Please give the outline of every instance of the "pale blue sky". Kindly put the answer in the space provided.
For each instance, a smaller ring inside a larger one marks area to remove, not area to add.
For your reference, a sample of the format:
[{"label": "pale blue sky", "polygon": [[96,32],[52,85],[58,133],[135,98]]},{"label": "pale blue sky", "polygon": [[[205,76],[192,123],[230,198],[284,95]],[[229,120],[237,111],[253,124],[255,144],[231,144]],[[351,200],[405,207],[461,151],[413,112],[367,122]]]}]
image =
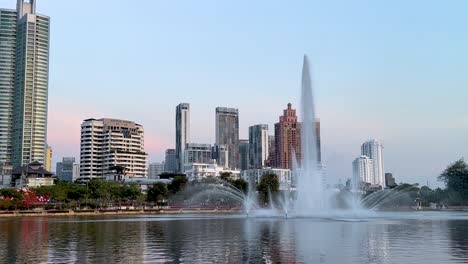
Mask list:
[{"label": "pale blue sky", "polygon": [[[153,1],[84,0],[76,1],[37,0],[38,11],[51,17],[52,23],[49,106],[49,143],[54,149],[55,162],[63,156],[79,156],[79,128],[82,119],[108,117],[134,120],[144,125],[150,162],[162,160],[164,149],[174,146],[174,107],[180,102],[190,102],[192,110],[192,142],[210,143],[214,142],[214,107],[219,106],[239,107],[240,111],[241,137],[246,138],[249,124],[268,123],[271,129],[288,102],[298,107],[302,57],[305,52],[310,57],[318,114],[322,123],[323,159],[327,164],[331,181],[351,175],[351,160],[359,155],[360,144],[370,138],[377,138],[384,143],[385,171],[393,172],[398,182],[403,181],[436,184],[435,178],[448,163],[463,156],[468,157],[468,30],[468,1],[240,1]],[[0,0],[0,6],[14,8],[16,0]]]}]

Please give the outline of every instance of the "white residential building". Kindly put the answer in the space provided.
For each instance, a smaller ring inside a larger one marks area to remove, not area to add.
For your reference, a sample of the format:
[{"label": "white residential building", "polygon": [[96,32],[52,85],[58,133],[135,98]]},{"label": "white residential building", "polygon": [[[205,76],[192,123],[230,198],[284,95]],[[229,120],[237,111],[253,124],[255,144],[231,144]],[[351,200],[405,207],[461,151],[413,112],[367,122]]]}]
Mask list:
[{"label": "white residential building", "polygon": [[192,164],[187,164],[185,167],[185,173],[189,181],[200,180],[207,177],[216,177],[220,176],[220,173],[227,172],[231,174],[231,177],[235,178],[239,178],[240,176],[240,171],[236,170],[232,170],[226,169],[217,165],[216,163],[190,163]]},{"label": "white residential building", "polygon": [[266,167],[261,169],[251,169],[242,171],[242,178],[248,182],[256,185],[260,182],[263,175],[268,174],[273,174],[277,175],[279,183],[279,191],[290,191],[295,189],[292,184],[293,183],[291,170],[287,169],[273,168]]},{"label": "white residential building", "polygon": [[373,160],[368,157],[364,155],[360,157],[355,159],[352,164],[353,166],[353,175],[352,182],[354,186],[360,186],[360,184],[364,183],[368,183],[374,185],[379,184],[374,177]]},{"label": "white residential building", "polygon": [[131,121],[103,118],[105,119],[87,119],[82,123],[81,128],[80,177],[91,177],[89,178],[99,177],[111,179],[114,173],[113,167],[118,166],[124,168],[124,178],[142,177],[146,177],[147,173],[147,154],[144,150],[144,130],[142,126]]},{"label": "white residential building", "polygon": [[367,156],[368,158],[372,159],[373,164],[372,165],[373,175],[374,179],[372,180],[373,184],[382,186],[383,189],[385,186],[385,176],[383,156],[382,152],[383,148],[382,144],[378,140],[372,139],[362,144],[361,149],[361,155]]}]

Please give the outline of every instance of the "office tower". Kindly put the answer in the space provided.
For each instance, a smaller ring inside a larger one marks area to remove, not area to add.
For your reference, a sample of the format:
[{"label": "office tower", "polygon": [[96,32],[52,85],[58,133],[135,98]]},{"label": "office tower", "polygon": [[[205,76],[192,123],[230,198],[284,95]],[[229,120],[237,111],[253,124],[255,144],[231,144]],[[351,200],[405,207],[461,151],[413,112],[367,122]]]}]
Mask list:
[{"label": "office tower", "polygon": [[383,156],[382,152],[383,148],[382,144],[378,140],[372,139],[362,144],[361,149],[361,154],[368,157],[373,160],[373,174],[375,178],[373,182],[378,185],[385,187],[384,167]]},{"label": "office tower", "polygon": [[176,148],[177,170],[179,172],[183,172],[184,168],[184,153],[186,144],[190,142],[190,131],[189,127],[190,123],[190,105],[187,103],[182,103],[176,106]]},{"label": "office tower", "polygon": [[165,170],[165,163],[164,161],[162,162],[158,162],[150,163],[148,167],[148,178],[151,179],[159,179],[159,175],[163,173]]},{"label": "office tower", "polygon": [[216,162],[218,166],[225,169],[228,168],[229,155],[228,148],[226,145],[217,145],[215,144],[212,148],[212,159],[216,160]]},{"label": "office tower", "polygon": [[217,107],[216,110],[215,124],[216,144],[219,145],[226,145],[228,149],[228,168],[232,169],[236,169],[240,167],[239,164],[239,114],[238,109],[232,108],[221,107]]},{"label": "office tower", "polygon": [[355,159],[352,164],[353,168],[353,175],[352,182],[355,187],[359,186],[363,183],[375,184],[375,179],[373,171],[373,160],[368,157],[364,155],[360,157]]},{"label": "office tower", "polygon": [[177,171],[178,165],[176,155],[176,150],[174,149],[167,149],[165,152],[165,172],[169,172],[173,173]]},{"label": "office tower", "polygon": [[45,165],[45,169],[50,172],[51,172],[52,164],[52,160],[53,152],[51,147],[47,145],[46,150]]},{"label": "office tower", "polygon": [[239,161],[240,169],[243,170],[247,170],[249,167],[249,155],[250,157],[249,150],[249,140],[244,139],[240,139],[242,140],[239,140]]},{"label": "office tower", "polygon": [[269,154],[269,144],[268,125],[264,124],[260,124],[258,125],[250,126],[249,129],[249,169],[260,169],[266,166],[268,160]]},{"label": "office tower", "polygon": [[73,157],[63,157],[61,162],[57,162],[56,169],[56,175],[60,180],[69,182],[73,182],[74,180],[74,172],[75,158]]},{"label": "office tower", "polygon": [[212,145],[208,144],[188,143],[186,146],[184,158],[184,169],[185,171],[185,166],[191,166],[191,164],[196,163],[202,163],[207,164],[211,163],[212,159]]},{"label": "office tower", "polygon": [[49,17],[36,14],[36,0],[17,0],[17,10],[0,9],[0,99],[0,163],[12,163],[15,168],[24,165],[37,161],[44,164],[46,157],[47,113],[48,89],[49,61]]},{"label": "office tower", "polygon": [[275,167],[286,169],[292,169],[293,153],[297,154],[296,155],[298,163],[301,161],[301,124],[298,120],[295,109],[292,109],[291,103],[288,103],[287,107],[280,118],[279,122],[275,124]]},{"label": "office tower", "polygon": [[104,118],[102,119],[85,119],[81,126],[81,152],[80,177],[104,177],[111,179],[115,175],[114,168],[118,166],[124,168],[124,177],[146,177],[147,171],[147,167],[146,163],[147,155],[144,150],[144,130],[142,126],[131,121]]}]

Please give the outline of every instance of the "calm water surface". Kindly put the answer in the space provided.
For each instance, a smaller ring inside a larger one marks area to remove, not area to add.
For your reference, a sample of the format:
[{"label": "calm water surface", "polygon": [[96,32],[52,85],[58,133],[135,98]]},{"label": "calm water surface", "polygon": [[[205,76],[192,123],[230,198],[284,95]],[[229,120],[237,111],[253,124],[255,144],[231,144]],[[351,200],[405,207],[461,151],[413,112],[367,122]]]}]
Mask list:
[{"label": "calm water surface", "polygon": [[357,219],[315,219],[301,218],[297,219],[228,217],[187,215],[181,216],[111,216],[89,217],[42,217],[8,218],[0,219],[0,263],[211,263],[215,262],[220,263],[468,263],[468,214],[452,213],[389,213],[372,217]]}]

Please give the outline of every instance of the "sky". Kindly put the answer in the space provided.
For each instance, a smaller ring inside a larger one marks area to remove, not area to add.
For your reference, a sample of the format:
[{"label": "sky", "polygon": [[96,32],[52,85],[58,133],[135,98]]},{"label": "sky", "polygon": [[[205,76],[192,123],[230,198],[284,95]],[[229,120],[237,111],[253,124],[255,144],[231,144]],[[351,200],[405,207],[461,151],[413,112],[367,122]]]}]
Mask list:
[{"label": "sky", "polygon": [[[223,106],[240,108],[240,138],[247,138],[249,125],[266,123],[273,135],[273,126],[289,101],[298,108],[303,54],[309,56],[318,117],[321,121],[322,151],[330,184],[351,177],[351,161],[360,155],[360,144],[374,137],[384,144],[385,172],[392,172],[398,182],[428,184],[432,187],[440,186],[437,177],[448,164],[462,157],[468,157],[468,16],[468,1],[397,0],[393,1],[322,1],[238,0],[234,1],[202,0],[159,1],[153,0],[126,1],[122,0],[83,0],[77,1],[37,0],[37,12],[51,17],[51,41],[48,128],[48,143],[54,150],[54,164],[64,156],[79,156],[80,126],[83,119],[104,117],[131,120],[143,125],[145,129],[145,146],[150,162],[164,160],[164,150],[175,146],[175,107],[180,101],[191,104],[191,142],[214,143],[215,106]],[[0,8],[15,8],[16,0],[0,0]]]}]

